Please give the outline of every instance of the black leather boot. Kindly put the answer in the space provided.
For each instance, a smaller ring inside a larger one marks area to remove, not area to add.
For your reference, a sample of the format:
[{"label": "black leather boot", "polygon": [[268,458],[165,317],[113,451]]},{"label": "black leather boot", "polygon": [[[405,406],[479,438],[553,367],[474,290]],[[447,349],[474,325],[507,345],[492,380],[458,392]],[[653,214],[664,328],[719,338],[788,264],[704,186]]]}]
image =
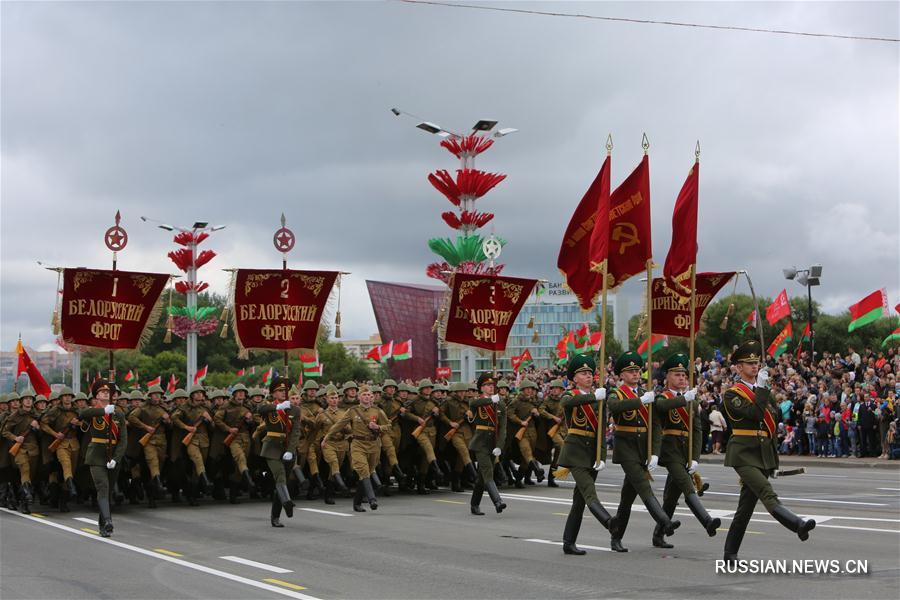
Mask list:
[{"label": "black leather boot", "polygon": [[559,486],[555,481],[554,468],[552,465],[547,475],[548,487],[554,488],[558,488]]},{"label": "black leather boot", "polygon": [[325,504],[331,505],[335,505],[334,494],[335,489],[333,480],[330,478],[325,481],[323,498]]},{"label": "black leather boot", "polygon": [[503,467],[500,463],[495,464],[493,469],[494,479],[498,486],[505,486],[508,484],[508,480],[505,471]]},{"label": "black leather boot", "polygon": [[294,466],[292,471],[297,480],[299,488],[298,488],[301,492],[306,489],[309,484],[300,466]]},{"label": "black leather boot", "polygon": [[618,552],[628,552],[628,549],[622,545],[622,541],[621,538],[612,538],[611,540],[610,547],[613,551]]},{"label": "black leather boot", "polygon": [[460,475],[455,472],[450,472],[450,485],[451,491],[456,492],[461,492],[462,490],[460,483]]},{"label": "black leather boot", "polygon": [[468,462],[463,468],[463,472],[465,479],[469,484],[474,484],[478,477],[477,471],[476,471],[472,462]]},{"label": "black leather boot", "polygon": [[238,495],[238,485],[232,482],[229,486],[228,491],[228,500],[230,504],[239,504]]},{"label": "black leather boot", "polygon": [[333,474],[331,478],[333,482],[335,489],[340,492],[349,492],[348,488],[339,472]]},{"label": "black leather boot", "polygon": [[576,541],[580,528],[582,517],[581,511],[570,511],[565,525],[563,537],[563,552],[567,555],[585,555],[586,551],[581,549],[576,546]]},{"label": "black leather boot", "polygon": [[674,548],[674,545],[669,543],[665,541],[665,535],[663,527],[660,523],[657,523],[654,528],[652,536],[652,544],[654,547],[667,549]]},{"label": "black leather boot", "polygon": [[353,497],[353,510],[356,512],[366,512],[366,509],[362,507],[363,497],[364,491],[361,483],[357,487],[355,493]]},{"label": "black leather boot", "polygon": [[254,482],[249,470],[245,469],[241,474],[244,482],[247,488],[247,492],[255,492],[256,488],[255,482]]},{"label": "black leather boot", "polygon": [[419,474],[417,478],[416,485],[416,493],[419,495],[427,495],[431,492],[425,487],[425,475]]},{"label": "black leather boot", "polygon": [[517,489],[524,489],[525,485],[524,481],[526,473],[526,469],[524,464],[517,469],[515,473],[514,484]]},{"label": "black leather boot", "polygon": [[382,482],[376,470],[370,473],[371,482],[372,486],[376,491],[380,492],[383,488]]},{"label": "black leather boot", "polygon": [[288,518],[292,518],[293,514],[293,510],[295,505],[291,498],[286,483],[277,483],[275,487],[278,498],[284,510],[285,514]]},{"label": "black leather boot", "polygon": [[371,477],[363,479],[360,483],[362,488],[365,494],[365,497],[369,505],[372,510],[377,510],[378,506],[377,500],[373,486],[373,483]]},{"label": "black leather boot", "polygon": [[734,526],[730,527],[726,537],[723,557],[727,564],[734,564],[738,559],[738,554],[744,533],[744,531],[738,531]]},{"label": "black leather boot", "polygon": [[712,518],[703,506],[697,494],[693,493],[684,497],[687,505],[691,511],[700,522],[706,531],[709,537],[715,536],[719,527],[721,526],[721,520],[718,518]]},{"label": "black leather boot", "polygon": [[493,481],[490,481],[484,486],[489,496],[495,507],[496,513],[501,513],[507,506],[502,500],[496,485]]},{"label": "black leather boot", "polygon": [[319,492],[323,489],[323,485],[321,479],[317,472],[315,475],[311,475],[310,480],[310,484],[306,496],[306,500],[316,500],[319,496]]},{"label": "black leather boot", "polygon": [[275,494],[272,501],[270,517],[271,527],[281,528],[285,526],[280,522],[280,516],[282,509],[282,505],[277,496],[277,494]]},{"label": "black leather boot", "polygon": [[593,515],[600,523],[602,526],[608,530],[612,530],[611,524],[614,519],[602,505],[599,500],[593,500],[587,507]]},{"label": "black leather boot", "polygon": [[78,493],[73,478],[68,477],[65,482],[69,499],[73,500],[77,498]]},{"label": "black leather boot", "polygon": [[438,461],[436,460],[430,463],[429,467],[429,471],[432,477],[433,483],[437,486],[441,480],[445,476],[439,465]]},{"label": "black leather boot", "polygon": [[70,512],[68,505],[68,491],[62,491],[58,496],[57,500],[59,512],[64,513]]},{"label": "black leather boot", "polygon": [[815,520],[803,518],[793,513],[783,505],[777,504],[771,512],[772,516],[780,523],[787,528],[796,533],[801,541],[806,541],[809,537],[809,531],[815,528],[816,524]]},{"label": "black leather boot", "polygon": [[472,515],[483,516],[484,512],[480,508],[480,503],[483,496],[484,486],[480,478],[475,481],[470,502],[470,511]]},{"label": "black leather boot", "polygon": [[198,480],[200,484],[202,493],[206,495],[210,495],[212,491],[213,486],[207,476],[206,471],[199,473]]},{"label": "black leather boot", "polygon": [[24,514],[31,514],[30,506],[33,501],[33,489],[30,481],[22,484],[21,488],[19,510]]},{"label": "black leather boot", "polygon": [[391,471],[395,478],[397,482],[398,489],[402,488],[407,477],[398,464],[396,464],[392,467]]},{"label": "black leather boot", "polygon": [[113,531],[113,525],[111,517],[111,512],[109,500],[107,497],[99,497],[98,495],[97,501],[99,513],[99,525],[101,537],[110,537]]},{"label": "black leather boot", "polygon": [[655,521],[662,526],[665,535],[669,536],[673,535],[675,530],[680,526],[680,521],[676,520],[670,520],[668,516],[663,510],[657,499],[655,497],[651,497],[645,504],[648,511]]},{"label": "black leather boot", "polygon": [[529,462],[531,470],[535,475],[538,484],[543,482],[545,478],[543,468],[537,460],[533,460]]}]

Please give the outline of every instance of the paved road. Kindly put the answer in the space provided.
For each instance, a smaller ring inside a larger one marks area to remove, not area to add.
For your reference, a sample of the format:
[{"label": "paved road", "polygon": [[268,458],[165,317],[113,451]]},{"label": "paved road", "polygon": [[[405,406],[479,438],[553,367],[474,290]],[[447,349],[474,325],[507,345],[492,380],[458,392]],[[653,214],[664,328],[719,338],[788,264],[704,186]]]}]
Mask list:
[{"label": "paved road", "polygon": [[[300,501],[295,515],[281,531],[268,525],[268,504],[252,502],[191,507],[163,505],[159,510],[125,507],[114,514],[116,532],[110,541],[94,535],[96,514],[81,510],[66,515],[50,512],[31,518],[0,512],[0,596],[4,598],[388,598],[697,598],[741,595],[747,598],[900,598],[900,472],[875,469],[858,472],[832,467],[810,468],[808,475],[778,479],[774,485],[785,503],[800,514],[813,515],[820,523],[806,544],[779,525],[759,506],[743,544],[742,559],[867,559],[868,575],[726,575],[714,573],[739,488],[732,470],[706,464],[702,473],[713,488],[703,497],[707,507],[723,518],[723,531],[710,540],[682,506],[677,510],[684,524],[673,539],[675,550],[657,550],[650,545],[651,519],[636,505],[625,541],[629,554],[608,552],[609,535],[588,514],[578,543],[590,551],[583,557],[564,557],[559,546],[572,488],[566,481],[559,490],[540,486],[502,492],[510,508],[500,516],[493,513],[485,497],[486,517],[469,516],[467,495],[448,492],[384,498],[377,512],[353,514],[349,499],[339,499],[337,505]],[[597,484],[602,502],[614,510],[622,472],[615,466],[601,474]],[[663,477],[654,483],[659,496]]]}]

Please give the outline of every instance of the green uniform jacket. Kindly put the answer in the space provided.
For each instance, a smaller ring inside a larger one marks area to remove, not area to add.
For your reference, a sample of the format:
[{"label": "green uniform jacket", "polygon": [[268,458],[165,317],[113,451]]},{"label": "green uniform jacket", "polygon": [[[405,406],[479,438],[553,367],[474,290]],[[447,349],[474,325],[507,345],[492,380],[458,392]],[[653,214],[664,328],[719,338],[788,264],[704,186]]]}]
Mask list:
[{"label": "green uniform jacket", "polygon": [[528,418],[532,417],[528,423],[528,428],[535,428],[537,422],[539,417],[535,417],[531,414],[532,409],[539,409],[541,401],[536,396],[531,399],[526,398],[524,395],[519,395],[514,401],[510,403],[508,414],[508,420],[516,426],[513,433],[517,432]]},{"label": "green uniform jacket", "polygon": [[26,409],[21,407],[10,414],[5,421],[3,431],[3,437],[8,440],[10,446],[15,444],[17,435],[24,437],[23,446],[38,447],[39,440],[37,434],[31,427],[31,422],[39,417],[32,407],[32,409]]},{"label": "green uniform jacket", "polygon": [[[688,425],[684,420],[677,409],[689,405],[682,394],[675,395],[671,398],[667,398],[662,392],[656,395],[654,419],[659,421],[662,432],[662,440],[659,458],[659,464],[678,463],[687,467],[688,455],[688,436],[667,434],[664,432],[676,430],[682,432],[688,432]],[[693,433],[692,442],[692,459],[699,462],[702,440],[702,426],[699,417],[696,412],[696,403],[691,403],[690,410],[694,411],[692,422]]]},{"label": "green uniform jacket", "polygon": [[[112,444],[108,441],[112,433],[104,418],[105,413],[103,408],[87,408],[80,411],[78,416],[87,426],[87,435],[86,440],[88,444],[84,464],[90,466],[105,467],[110,457],[120,463],[125,454],[127,443],[127,430],[125,418],[121,413],[115,412],[109,416],[118,426],[118,439]],[[107,454],[109,449],[112,454]]]},{"label": "green uniform jacket", "polygon": [[[489,452],[498,447],[502,450],[507,431],[507,421],[506,408],[503,401],[493,404],[490,397],[474,398],[468,405],[473,414],[472,424],[473,430],[473,435],[468,448],[474,451],[485,451]],[[487,407],[493,407],[495,412],[497,425],[496,429],[489,415]],[[478,426],[491,428],[489,429],[482,429]]]},{"label": "green uniform jacket", "polygon": [[205,414],[210,412],[204,403],[194,403],[190,401],[175,411],[172,416],[172,421],[177,428],[181,429],[180,433],[174,436],[183,446],[183,439],[190,433],[187,429],[188,426],[196,426],[196,432],[192,438],[191,443],[202,448],[209,446],[209,428],[213,424],[205,419]]},{"label": "green uniform jacket", "polygon": [[244,416],[250,412],[252,421],[252,411],[248,402],[237,401],[234,397],[227,402],[214,413],[214,423],[216,428],[227,435],[230,428],[236,428],[240,431],[249,432],[249,425]]},{"label": "green uniform jacket", "polygon": [[434,416],[432,410],[439,407],[432,399],[419,396],[407,407],[407,412],[403,415],[406,419],[415,423],[415,426],[418,426],[418,417],[426,420],[424,431],[430,431],[436,429],[436,423],[440,416]]},{"label": "green uniform jacket", "polygon": [[[590,404],[596,415],[597,409],[597,400],[592,393],[582,394],[576,389],[576,393],[567,392],[562,396],[561,403],[566,419],[568,431],[559,458],[559,465],[566,467],[578,467],[591,468],[595,464],[598,438],[601,444],[601,452],[600,459],[606,461],[607,451],[605,441],[608,417],[606,402],[602,414],[597,415],[599,434],[588,419],[585,407]],[[594,433],[593,437],[576,434],[580,431]]]},{"label": "green uniform jacket", "polygon": [[[647,441],[646,432],[634,432],[622,431],[618,427],[641,427],[646,428],[646,424],[640,414],[639,409],[642,405],[639,397],[642,393],[639,389],[635,391],[636,397],[632,399],[627,398],[619,388],[615,388],[607,395],[608,408],[615,422],[613,463],[636,462],[644,465],[649,458],[646,454],[647,448]],[[654,414],[652,420],[652,454],[658,456],[661,445],[661,434],[660,419]]]},{"label": "green uniform jacket", "polygon": [[265,434],[262,440],[262,446],[260,454],[263,458],[280,460],[283,454],[289,449],[292,453],[297,446],[301,430],[300,421],[301,409],[296,406],[289,407],[285,412],[290,420],[292,425],[290,433],[286,435],[285,428],[277,413],[275,403],[268,402],[259,407],[258,413],[263,419],[263,425],[265,429]]},{"label": "green uniform jacket", "polygon": [[[723,401],[726,419],[733,430],[768,431],[764,422],[764,411],[768,410],[777,424],[778,413],[772,405],[771,394],[767,388],[754,387],[756,403],[750,403],[732,387],[723,394]],[[727,443],[724,465],[733,467],[750,466],[769,470],[778,468],[779,464],[778,455],[776,450],[777,438],[767,437],[763,435],[755,436],[733,435]]]},{"label": "green uniform jacket", "polygon": [[468,402],[463,398],[452,394],[444,403],[442,407],[442,413],[439,418],[444,423],[451,428],[451,422],[455,422],[460,424],[460,430],[468,428],[468,422],[466,412],[469,408]]}]

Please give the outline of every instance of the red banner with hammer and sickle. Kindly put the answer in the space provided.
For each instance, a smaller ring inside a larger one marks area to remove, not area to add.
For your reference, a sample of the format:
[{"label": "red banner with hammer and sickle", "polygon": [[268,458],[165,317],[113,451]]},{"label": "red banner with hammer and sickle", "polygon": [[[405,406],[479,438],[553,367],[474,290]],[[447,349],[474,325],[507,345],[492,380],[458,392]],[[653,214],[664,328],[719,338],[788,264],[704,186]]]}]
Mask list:
[{"label": "red banner with hammer and sickle", "polygon": [[303,271],[283,269],[271,270],[258,270],[238,269],[235,275],[233,314],[235,336],[240,348],[247,349],[288,350],[302,348],[315,348],[321,318],[338,273],[325,271]]},{"label": "red banner with hammer and sickle", "polygon": [[[680,291],[672,289],[664,278],[654,278],[653,282],[651,299],[652,305],[652,325],[654,334],[682,337],[689,337],[690,323],[690,295],[686,298],[681,295]],[[696,274],[696,298],[694,324],[695,333],[699,332],[701,319],[706,308],[721,288],[727,284],[735,276],[735,272],[706,272]]]},{"label": "red banner with hammer and sickle", "polygon": [[118,349],[136,349],[151,334],[150,330],[158,320],[162,308],[157,304],[170,276],[165,274],[75,268],[63,270],[63,290],[60,316],[61,336],[66,343],[80,346],[113,350]]},{"label": "red banner with hammer and sickle", "polygon": [[610,200],[609,240],[608,251],[608,268],[610,287],[616,287],[633,275],[646,271],[648,260],[652,258],[650,203],[649,159],[646,154],[639,165],[611,195]]},{"label": "red banner with hammer and sickle", "polygon": [[508,336],[512,326],[522,307],[536,285],[537,280],[531,279],[465,274],[456,273],[453,277],[452,282],[450,307],[447,315],[445,341],[495,351],[505,351]]}]

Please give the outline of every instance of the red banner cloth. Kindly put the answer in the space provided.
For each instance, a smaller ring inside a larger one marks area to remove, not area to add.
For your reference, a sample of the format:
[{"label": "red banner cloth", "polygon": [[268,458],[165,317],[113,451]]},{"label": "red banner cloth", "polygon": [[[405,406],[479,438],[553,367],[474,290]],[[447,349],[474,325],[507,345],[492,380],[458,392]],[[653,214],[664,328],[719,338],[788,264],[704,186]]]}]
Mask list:
[{"label": "red banner cloth", "polygon": [[670,279],[670,287],[676,292],[686,296],[690,296],[690,267],[696,263],[697,249],[697,229],[699,178],[699,163],[695,163],[691,169],[676,200],[672,220],[672,239],[663,270],[663,277]]},{"label": "red banner cloth", "polygon": [[648,261],[652,256],[650,204],[649,159],[645,154],[641,162],[622,184],[611,193],[610,202],[608,268],[610,287],[617,287],[630,277],[646,270]]},{"label": "red banner cloth", "polygon": [[69,344],[106,349],[136,349],[158,320],[157,303],[169,279],[169,274],[164,274],[75,268],[65,269],[61,315],[61,330],[64,341]]},{"label": "red banner cloth", "polygon": [[536,285],[538,280],[507,277],[461,274],[457,273],[453,276],[450,307],[448,312],[445,341],[495,351],[504,351],[511,328],[522,307]]},{"label": "red banner cloth", "polygon": [[321,317],[339,272],[326,271],[268,270],[238,269],[235,278],[233,319],[235,335],[239,346],[244,349],[288,350],[302,348],[315,348]]},{"label": "red banner cloth", "polygon": [[769,325],[773,325],[784,317],[790,316],[791,310],[786,290],[785,288],[776,298],[771,305],[768,306],[766,310],[766,319]]},{"label": "red banner cloth", "polygon": [[[689,337],[690,321],[690,303],[683,301],[680,294],[674,292],[667,284],[665,278],[654,278],[652,289],[652,328],[654,334],[666,335],[682,337]],[[696,274],[696,299],[694,325],[695,333],[699,331],[701,318],[706,308],[721,288],[725,285],[735,276],[735,272],[706,272]]]}]

